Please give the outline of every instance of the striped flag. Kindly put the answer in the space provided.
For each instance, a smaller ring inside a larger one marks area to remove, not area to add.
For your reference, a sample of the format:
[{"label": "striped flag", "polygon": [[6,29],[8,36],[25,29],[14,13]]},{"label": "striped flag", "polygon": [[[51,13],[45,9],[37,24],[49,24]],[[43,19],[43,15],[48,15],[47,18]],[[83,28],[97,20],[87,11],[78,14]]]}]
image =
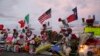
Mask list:
[{"label": "striped flag", "polygon": [[76,6],[73,10],[72,8],[73,14],[69,15],[67,18],[68,23],[78,19],[77,12],[77,8]]},{"label": "striped flag", "polygon": [[38,19],[41,24],[43,24],[44,21],[50,18],[51,18],[51,8],[48,10],[39,17],[39,19]]}]

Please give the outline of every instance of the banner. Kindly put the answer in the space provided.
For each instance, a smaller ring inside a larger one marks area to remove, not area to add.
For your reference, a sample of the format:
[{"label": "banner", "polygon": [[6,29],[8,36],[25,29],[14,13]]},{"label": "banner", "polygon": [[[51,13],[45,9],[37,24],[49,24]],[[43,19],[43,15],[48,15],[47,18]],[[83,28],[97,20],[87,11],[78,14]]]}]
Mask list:
[{"label": "banner", "polygon": [[95,37],[96,36],[100,36],[100,27],[85,27],[84,31],[87,32],[94,32]]}]

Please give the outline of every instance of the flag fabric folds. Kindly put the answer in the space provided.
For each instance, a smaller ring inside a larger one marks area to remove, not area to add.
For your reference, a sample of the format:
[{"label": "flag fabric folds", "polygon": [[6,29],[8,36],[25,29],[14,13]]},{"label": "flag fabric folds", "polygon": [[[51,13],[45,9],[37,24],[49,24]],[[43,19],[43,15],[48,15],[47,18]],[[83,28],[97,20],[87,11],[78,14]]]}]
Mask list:
[{"label": "flag fabric folds", "polygon": [[44,21],[50,18],[51,18],[51,8],[48,10],[39,17],[38,19],[41,24],[43,24]]},{"label": "flag fabric folds", "polygon": [[19,23],[21,28],[23,28],[25,25],[25,21],[23,20],[21,20],[17,23]]},{"label": "flag fabric folds", "polygon": [[29,24],[29,15],[28,13],[25,17],[25,23]]},{"label": "flag fabric folds", "polygon": [[73,10],[72,8],[73,14],[69,15],[67,18],[68,23],[78,19],[77,12],[77,8],[76,6]]},{"label": "flag fabric folds", "polygon": [[67,18],[68,23],[73,21],[76,20],[75,15],[73,14],[68,17]]}]

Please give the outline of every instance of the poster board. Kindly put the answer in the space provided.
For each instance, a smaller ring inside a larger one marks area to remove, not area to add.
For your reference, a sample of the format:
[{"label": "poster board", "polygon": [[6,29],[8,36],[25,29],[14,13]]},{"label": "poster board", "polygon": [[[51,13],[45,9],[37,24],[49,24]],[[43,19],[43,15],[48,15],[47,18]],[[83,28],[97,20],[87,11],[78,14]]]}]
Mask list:
[{"label": "poster board", "polygon": [[87,32],[94,32],[95,37],[96,36],[100,36],[100,27],[85,27],[84,31]]}]

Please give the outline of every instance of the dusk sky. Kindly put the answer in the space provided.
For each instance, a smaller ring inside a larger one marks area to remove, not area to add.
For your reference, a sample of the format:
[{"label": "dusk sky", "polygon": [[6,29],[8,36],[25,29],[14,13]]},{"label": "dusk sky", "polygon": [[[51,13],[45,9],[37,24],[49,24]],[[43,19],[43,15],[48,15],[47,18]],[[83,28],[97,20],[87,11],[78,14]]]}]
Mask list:
[{"label": "dusk sky", "polygon": [[68,24],[77,26],[80,25],[81,25],[81,18],[83,18],[83,17],[87,19],[88,17],[88,15],[94,15],[96,16],[96,20],[100,21],[100,0],[0,0],[0,24],[3,24],[7,26],[8,27],[9,25],[13,27],[17,25],[18,25],[18,21],[22,19],[24,19],[25,15],[30,14],[30,24],[35,28],[40,29],[41,25],[38,21],[38,17],[40,16],[46,11],[50,8],[52,9],[52,17],[48,20],[46,21],[50,21],[51,25],[54,29],[58,29],[60,24],[58,21],[58,18],[66,19],[67,17],[73,13],[72,10],[73,8],[77,6],[78,12],[78,18],[79,16],[78,20],[74,21]]}]

